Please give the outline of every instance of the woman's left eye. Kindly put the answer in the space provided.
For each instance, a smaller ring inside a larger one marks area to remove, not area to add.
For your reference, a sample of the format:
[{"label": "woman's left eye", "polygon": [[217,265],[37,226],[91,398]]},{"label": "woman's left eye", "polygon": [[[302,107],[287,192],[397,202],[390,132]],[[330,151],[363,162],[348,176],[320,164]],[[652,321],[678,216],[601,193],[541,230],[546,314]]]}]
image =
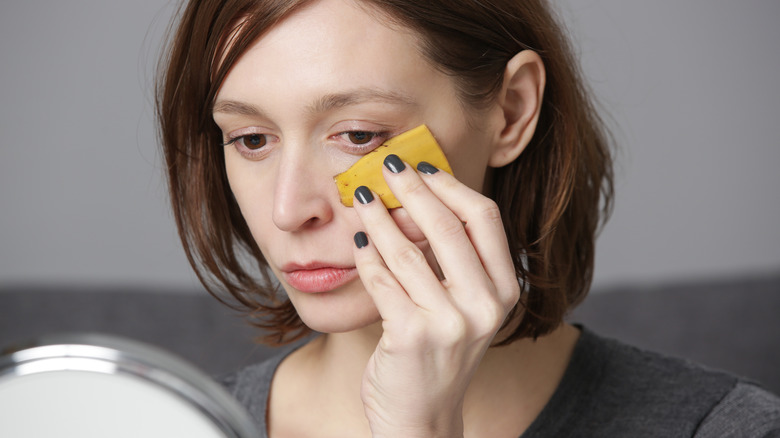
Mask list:
[{"label": "woman's left eye", "polygon": [[365,144],[371,141],[377,134],[373,132],[361,131],[353,131],[345,133],[350,141],[355,144]]},{"label": "woman's left eye", "polygon": [[383,132],[363,131],[347,131],[340,134],[339,135],[351,144],[359,146],[365,146],[372,145],[377,146],[387,138],[387,134]]}]

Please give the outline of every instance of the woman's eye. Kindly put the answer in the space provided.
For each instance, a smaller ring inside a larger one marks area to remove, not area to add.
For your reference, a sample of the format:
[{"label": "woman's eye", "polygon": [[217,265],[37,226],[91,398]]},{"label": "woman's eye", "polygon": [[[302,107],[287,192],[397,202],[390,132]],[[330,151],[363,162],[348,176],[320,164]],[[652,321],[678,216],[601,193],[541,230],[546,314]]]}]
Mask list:
[{"label": "woman's eye", "polygon": [[388,132],[382,131],[360,131],[356,130],[354,131],[345,131],[337,135],[342,138],[342,140],[352,145],[360,147],[359,150],[364,151],[368,148],[372,149],[378,146],[389,137]]},{"label": "woman's eye", "polygon": [[239,137],[239,138],[243,145],[249,149],[254,150],[258,149],[266,145],[267,139],[264,134],[249,134]]},{"label": "woman's eye", "polygon": [[256,150],[261,148],[267,144],[267,136],[264,134],[249,134],[245,135],[237,136],[224,142],[221,146],[227,146],[236,143],[240,146],[242,146],[250,150]]},{"label": "woman's eye", "polygon": [[377,133],[365,131],[351,131],[346,133],[350,142],[360,145],[369,143],[372,140],[377,136]]},{"label": "woman's eye", "polygon": [[338,134],[339,142],[342,148],[344,148],[352,153],[360,154],[364,154],[377,147],[389,137],[388,132],[384,131],[363,131],[356,130],[352,131],[344,131]]}]

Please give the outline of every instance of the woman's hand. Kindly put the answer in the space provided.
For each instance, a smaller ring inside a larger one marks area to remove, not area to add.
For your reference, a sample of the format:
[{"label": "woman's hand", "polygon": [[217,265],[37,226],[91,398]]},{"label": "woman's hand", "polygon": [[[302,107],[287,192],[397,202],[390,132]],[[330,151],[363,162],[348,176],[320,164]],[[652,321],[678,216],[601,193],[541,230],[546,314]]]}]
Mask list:
[{"label": "woman's hand", "polygon": [[419,173],[392,154],[386,161],[385,180],[427,240],[438,266],[433,268],[420,246],[407,238],[378,199],[365,187],[357,189],[355,208],[365,227],[366,235],[358,232],[356,239],[355,260],[362,282],[374,301],[383,320],[383,334],[365,370],[361,395],[373,435],[387,437],[451,437],[463,435],[462,408],[467,387],[484,354],[508,313],[519,299],[520,290],[497,206],[493,201],[462,184],[449,174],[430,168]]}]

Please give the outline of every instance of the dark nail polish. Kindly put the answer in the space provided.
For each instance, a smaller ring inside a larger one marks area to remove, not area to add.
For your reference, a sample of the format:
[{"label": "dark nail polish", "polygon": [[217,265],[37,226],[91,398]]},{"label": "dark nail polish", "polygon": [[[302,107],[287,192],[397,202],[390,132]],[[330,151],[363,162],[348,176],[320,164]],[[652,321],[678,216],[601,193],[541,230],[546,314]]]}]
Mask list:
[{"label": "dark nail polish", "polygon": [[401,159],[395,154],[389,154],[384,160],[384,165],[392,172],[397,174],[404,170],[405,166]]},{"label": "dark nail polish", "polygon": [[430,175],[435,173],[439,171],[439,169],[427,162],[423,161],[420,161],[417,166],[417,170],[424,174]]},{"label": "dark nail polish", "polygon": [[374,198],[369,188],[365,186],[359,186],[354,193],[355,196],[361,204],[367,204],[374,200]]},{"label": "dark nail polish", "polygon": [[358,249],[362,248],[368,245],[368,241],[367,236],[365,232],[359,231],[361,232],[357,232],[354,236],[354,241]]}]

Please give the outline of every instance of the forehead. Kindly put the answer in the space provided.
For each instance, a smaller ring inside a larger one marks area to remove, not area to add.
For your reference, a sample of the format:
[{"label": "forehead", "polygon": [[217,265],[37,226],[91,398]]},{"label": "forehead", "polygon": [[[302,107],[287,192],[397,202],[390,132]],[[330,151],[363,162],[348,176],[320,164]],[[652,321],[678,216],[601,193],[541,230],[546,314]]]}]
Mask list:
[{"label": "forehead", "polygon": [[413,84],[424,84],[435,71],[418,50],[418,38],[412,31],[391,23],[382,13],[349,0],[321,0],[300,8],[282,20],[251,45],[232,67],[220,90],[220,96],[224,98],[246,98],[248,91],[254,89],[273,94],[277,90],[283,90],[287,93],[309,91],[329,92],[336,88],[378,88],[392,89]]}]

